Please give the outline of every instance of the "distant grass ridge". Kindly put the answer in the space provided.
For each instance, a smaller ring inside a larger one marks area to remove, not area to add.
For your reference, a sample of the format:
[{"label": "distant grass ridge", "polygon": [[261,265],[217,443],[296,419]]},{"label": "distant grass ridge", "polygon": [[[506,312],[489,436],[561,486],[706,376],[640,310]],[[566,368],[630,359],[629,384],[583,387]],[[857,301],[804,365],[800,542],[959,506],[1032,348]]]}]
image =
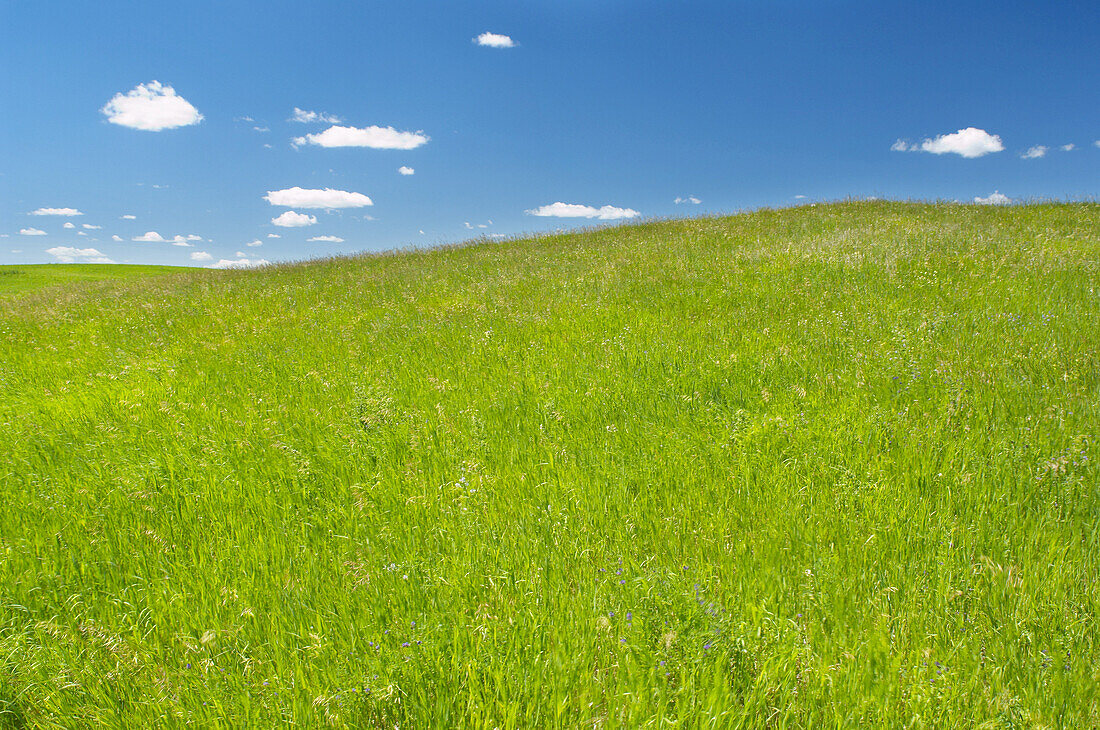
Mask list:
[{"label": "distant grass ridge", "polygon": [[184,267],[144,265],[100,264],[38,264],[30,265],[0,266],[0,295],[34,290],[50,286],[70,285],[74,283],[84,281],[121,280],[187,271]]},{"label": "distant grass ridge", "polygon": [[290,722],[309,727],[1092,727],[1100,723],[1100,469],[1100,205],[1088,203],[999,207],[861,202],[637,225],[473,246],[224,272],[199,271],[43,288],[0,297],[0,726],[269,726]]}]

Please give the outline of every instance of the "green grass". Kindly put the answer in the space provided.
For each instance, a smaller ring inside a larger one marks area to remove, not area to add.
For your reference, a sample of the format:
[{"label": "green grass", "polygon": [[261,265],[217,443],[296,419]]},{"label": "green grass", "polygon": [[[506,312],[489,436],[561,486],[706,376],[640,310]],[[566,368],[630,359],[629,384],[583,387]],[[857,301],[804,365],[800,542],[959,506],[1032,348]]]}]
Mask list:
[{"label": "green grass", "polygon": [[190,273],[43,289],[0,300],[0,723],[38,727],[183,725],[401,727],[1095,727],[1100,721],[1100,469],[1100,205],[1066,204],[990,207],[872,202],[840,204],[606,229],[527,240],[242,271]]},{"label": "green grass", "polygon": [[122,280],[187,271],[186,268],[167,266],[102,264],[39,264],[35,265],[0,266],[0,296],[11,293],[24,292],[51,286],[68,285],[85,281]]}]

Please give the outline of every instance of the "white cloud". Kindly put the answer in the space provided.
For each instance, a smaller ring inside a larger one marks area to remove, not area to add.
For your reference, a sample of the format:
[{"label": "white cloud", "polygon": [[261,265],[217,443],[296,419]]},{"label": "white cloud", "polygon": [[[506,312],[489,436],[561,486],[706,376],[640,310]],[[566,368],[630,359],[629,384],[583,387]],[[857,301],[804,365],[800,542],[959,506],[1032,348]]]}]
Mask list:
[{"label": "white cloud", "polygon": [[73,229],[76,227],[74,223],[68,221],[63,224],[63,228],[66,229]]},{"label": "white cloud", "polygon": [[29,215],[42,216],[80,216],[84,214],[76,208],[39,208],[29,213]]},{"label": "white cloud", "polygon": [[1048,151],[1048,147],[1043,145],[1036,145],[1031,147],[1025,152],[1021,156],[1022,159],[1035,159],[1044,157]]},{"label": "white cloud", "polygon": [[932,139],[925,139],[920,146],[921,151],[937,154],[943,154],[948,153],[957,154],[965,158],[976,158],[991,153],[1003,151],[1004,146],[999,136],[990,134],[984,130],[972,127],[968,127],[951,134],[940,135]]},{"label": "white cloud", "polygon": [[278,234],[270,233],[265,236],[270,239],[277,239],[282,237]]},{"label": "white cloud", "polygon": [[33,228],[24,228],[19,231],[19,235],[30,236],[43,236],[48,234],[44,231],[39,229]]},{"label": "white cloud", "polygon": [[512,38],[506,35],[498,34],[490,32],[485,32],[472,39],[477,45],[498,48],[510,48],[516,45]]},{"label": "white cloud", "polygon": [[116,94],[101,110],[111,123],[135,129],[150,131],[158,131],[196,124],[204,118],[194,106],[182,97],[177,95],[173,87],[153,81],[146,84],[141,84],[125,94]]},{"label": "white cloud", "polygon": [[1066,152],[1073,151],[1076,147],[1075,143],[1071,143],[1060,146],[1060,150]]},{"label": "white cloud", "polygon": [[248,247],[259,247],[263,245],[263,242],[257,239],[252,241],[245,244]]},{"label": "white cloud", "polygon": [[112,235],[112,240],[116,242],[122,242],[124,239],[116,234],[117,235]]},{"label": "white cloud", "polygon": [[324,123],[337,124],[342,121],[339,117],[322,112],[318,112],[303,110],[296,107],[288,121],[303,123],[310,123],[319,122]]},{"label": "white cloud", "polygon": [[1094,143],[1095,146],[1099,148],[1100,148],[1100,140],[1096,140]]},{"label": "white cloud", "polygon": [[899,138],[891,147],[891,151],[901,151],[899,152],[916,151],[919,149],[916,145]]},{"label": "white cloud", "polygon": [[798,194],[792,197],[799,200],[806,199],[807,197],[808,196],[802,194]]},{"label": "white cloud", "polygon": [[996,190],[995,192],[984,198],[980,197],[975,197],[973,201],[975,203],[985,205],[1002,205],[1012,203],[1012,199]]},{"label": "white cloud", "polygon": [[261,133],[265,133],[270,131],[271,130],[267,127],[253,126],[253,130]]},{"label": "white cloud", "polygon": [[190,254],[190,260],[201,262],[214,260],[213,259],[212,255],[204,251],[195,251]]},{"label": "white cloud", "polygon": [[415,174],[415,170],[413,168],[406,166],[402,166],[397,169],[400,175],[406,176],[410,176]]},{"label": "white cloud", "polygon": [[317,209],[332,209],[361,207],[373,205],[373,201],[367,196],[360,193],[331,189],[304,189],[299,186],[287,189],[269,192],[264,197],[271,205],[289,207]]},{"label": "white cloud", "polygon": [[584,218],[597,218],[601,220],[612,220],[635,217],[641,214],[637,211],[627,208],[620,208],[608,205],[597,208],[586,205],[557,202],[550,205],[544,205],[538,208],[524,211],[528,214],[541,217]]},{"label": "white cloud", "polygon": [[308,242],[325,242],[342,243],[345,239],[336,236],[330,235],[323,235],[321,236],[317,236],[307,239]]},{"label": "white cloud", "polygon": [[102,226],[89,224],[84,223],[86,224],[82,224],[82,228],[89,230],[98,230],[102,228]]},{"label": "white cloud", "polygon": [[677,197],[674,201],[675,204],[680,204],[689,203],[695,205],[701,204],[701,200],[694,196],[689,196],[685,198]]},{"label": "white cloud", "polygon": [[328,148],[347,147],[365,147],[377,149],[397,149],[406,150],[416,148],[427,143],[431,139],[420,131],[415,132],[399,131],[392,127],[372,126],[361,128],[345,126],[333,126],[323,132],[295,138],[291,142],[296,146],[310,144]]},{"label": "white cloud", "polygon": [[77,235],[82,236],[87,236],[88,234],[84,231],[79,231],[78,230]]},{"label": "white cloud", "polygon": [[127,220],[135,220],[136,216],[131,214],[121,215],[120,219]]},{"label": "white cloud", "polygon": [[316,217],[311,215],[300,213],[293,211],[287,211],[270,221],[277,226],[290,228],[307,226],[315,224],[317,221]]},{"label": "white cloud", "polygon": [[170,243],[176,246],[187,247],[192,247],[191,241],[201,241],[203,237],[192,234],[188,235],[177,235],[170,239],[165,238],[155,231],[149,231],[142,235],[134,237],[130,240],[137,242],[166,243]]},{"label": "white cloud", "polygon": [[113,261],[95,248],[89,248],[81,249],[70,247],[53,247],[45,251],[62,263],[102,263],[106,264],[115,263]]},{"label": "white cloud", "polygon": [[216,263],[209,266],[208,268],[217,269],[242,268],[249,268],[261,266],[271,263],[264,259],[249,259],[242,257],[236,260],[221,259]]}]

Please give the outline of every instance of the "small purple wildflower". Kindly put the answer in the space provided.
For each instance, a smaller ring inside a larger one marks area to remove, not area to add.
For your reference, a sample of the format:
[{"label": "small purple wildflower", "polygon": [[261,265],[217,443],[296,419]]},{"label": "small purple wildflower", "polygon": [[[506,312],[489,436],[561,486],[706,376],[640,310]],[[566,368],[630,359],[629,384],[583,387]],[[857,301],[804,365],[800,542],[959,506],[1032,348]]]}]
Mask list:
[{"label": "small purple wildflower", "polygon": [[403,647],[408,647],[410,646],[409,642],[405,642],[400,645]]}]

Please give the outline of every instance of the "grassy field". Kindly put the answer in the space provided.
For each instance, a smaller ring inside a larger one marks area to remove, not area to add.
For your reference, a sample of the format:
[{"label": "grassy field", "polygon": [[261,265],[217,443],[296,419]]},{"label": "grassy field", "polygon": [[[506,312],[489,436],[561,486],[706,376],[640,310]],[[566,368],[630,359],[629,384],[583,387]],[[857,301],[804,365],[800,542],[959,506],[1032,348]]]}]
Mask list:
[{"label": "grassy field", "polygon": [[186,268],[166,266],[102,264],[40,264],[36,265],[0,266],[0,295],[22,292],[53,286],[71,285],[79,282],[107,280],[113,281],[134,278],[140,278],[186,271]]},{"label": "grassy field", "polygon": [[0,297],[0,726],[41,727],[181,725],[347,727],[1096,727],[1100,720],[1100,449],[1100,204],[991,207],[864,202],[639,225],[517,241],[269,268],[58,285]]}]

